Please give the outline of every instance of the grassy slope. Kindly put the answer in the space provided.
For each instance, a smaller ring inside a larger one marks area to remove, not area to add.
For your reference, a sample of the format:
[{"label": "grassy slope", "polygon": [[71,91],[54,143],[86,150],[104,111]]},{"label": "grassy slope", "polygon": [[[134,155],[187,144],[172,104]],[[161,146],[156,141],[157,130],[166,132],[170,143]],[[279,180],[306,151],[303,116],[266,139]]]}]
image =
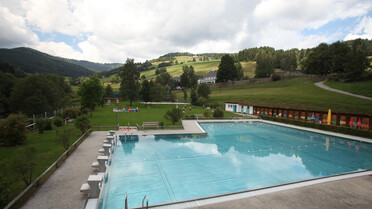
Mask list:
[{"label": "grassy slope", "polygon": [[[191,65],[193,66],[197,76],[203,76],[210,71],[214,69],[218,70],[218,65],[220,64],[220,60],[200,61],[199,62],[199,58],[196,58],[196,62],[192,62],[193,57],[189,56],[178,56],[180,57],[176,57],[176,59],[179,63],[183,62],[183,64],[174,65],[167,67],[166,66],[167,71],[172,77],[179,76],[182,74],[182,67],[186,65]],[[244,71],[244,75],[248,75],[247,76],[252,78],[254,73],[255,67],[256,66],[255,62],[241,62]],[[155,78],[155,69],[153,70],[146,71],[141,73],[141,76],[144,75],[148,78]],[[162,62],[154,62],[153,65],[157,65],[158,64]]]},{"label": "grassy slope", "polygon": [[[126,109],[131,108],[135,109],[137,107],[139,108],[139,112],[117,112],[119,125],[124,126],[128,125],[128,121],[130,126],[140,125],[144,122],[159,122],[163,121],[165,126],[172,125],[171,122],[165,119],[164,116],[168,109],[169,110],[177,105],[155,105],[157,104],[150,105],[146,105],[138,103],[133,103],[133,105],[129,107],[129,102],[121,102],[117,108],[123,109],[122,105],[126,105]],[[93,112],[93,117],[88,117],[93,126],[115,126],[116,117],[116,113],[111,110],[117,106],[111,105],[112,106],[97,107],[95,112]],[[197,114],[202,114],[205,110],[201,107],[193,106],[191,113],[188,109],[190,105],[187,105],[186,115]],[[225,113],[225,117],[229,117],[233,114],[229,113]],[[184,105],[178,105],[179,109]]]},{"label": "grassy slope", "polygon": [[[337,112],[344,112],[368,114],[372,114],[372,101],[357,98],[325,90],[316,86],[307,78],[297,78],[293,79],[289,79],[273,82],[236,86],[221,88],[212,88],[212,93],[210,97],[210,103],[223,103],[226,101],[233,101],[242,102],[254,105],[270,106],[275,107],[281,107],[316,110],[328,110],[329,108]],[[177,96],[181,101],[183,96],[182,92],[177,92]]]},{"label": "grassy slope", "polygon": [[[24,146],[32,146],[36,147],[37,151],[37,166],[33,176],[33,180],[34,179],[47,169],[52,163],[58,159],[58,158],[65,150],[61,144],[57,143],[54,139],[56,135],[56,130],[49,130],[51,131],[46,131],[42,134],[40,134],[36,131],[28,134]],[[6,166],[11,159],[10,155],[11,156],[16,155],[17,147],[0,147],[0,165],[2,164]],[[14,181],[12,180],[10,185],[11,189],[11,198],[13,198],[25,188],[26,188],[24,181]],[[78,139],[81,135],[81,131],[75,128],[74,127],[73,137],[73,141],[71,144]],[[7,173],[7,169],[2,168],[4,169],[0,169],[0,175],[6,176],[11,174]]]},{"label": "grassy slope", "polygon": [[330,82],[328,81],[324,83],[324,84],[332,88],[333,88],[348,92],[365,96],[372,97],[372,81],[356,82],[349,83],[339,82]]}]

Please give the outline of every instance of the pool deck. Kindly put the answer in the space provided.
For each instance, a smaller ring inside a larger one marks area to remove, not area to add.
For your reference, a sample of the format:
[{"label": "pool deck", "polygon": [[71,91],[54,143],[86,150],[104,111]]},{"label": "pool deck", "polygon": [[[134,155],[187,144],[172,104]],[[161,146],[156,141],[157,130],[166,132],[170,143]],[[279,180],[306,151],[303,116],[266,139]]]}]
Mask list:
[{"label": "pool deck", "polygon": [[[203,209],[216,208],[317,208],[370,208],[372,204],[372,175],[366,173],[362,176],[304,186],[280,191],[265,192],[249,197],[242,197],[236,198],[224,197],[227,201],[215,203],[212,201],[202,203],[201,201],[193,204],[182,204],[178,206],[172,205],[167,208],[195,207]],[[102,147],[102,143],[106,136],[107,131],[94,131],[79,146],[53,174],[24,205],[22,208],[28,209],[71,208],[85,208],[87,199],[79,190],[82,183],[86,182],[89,175],[94,174],[91,164],[97,159],[98,153],[98,149]],[[196,121],[188,120],[183,122],[184,130],[157,130],[135,131],[118,131],[117,134],[182,134],[186,133],[199,134],[205,134],[203,130],[197,125]],[[372,140],[358,137],[350,137],[359,140],[372,142]],[[209,122],[204,120],[200,122]],[[151,204],[151,196],[149,201]]]}]

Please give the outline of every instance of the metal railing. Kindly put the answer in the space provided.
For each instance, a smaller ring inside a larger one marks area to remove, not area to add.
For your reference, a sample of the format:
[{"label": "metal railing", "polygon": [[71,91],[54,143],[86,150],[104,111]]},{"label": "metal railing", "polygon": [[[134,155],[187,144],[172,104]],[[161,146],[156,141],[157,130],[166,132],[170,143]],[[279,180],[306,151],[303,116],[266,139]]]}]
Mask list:
[{"label": "metal railing", "polygon": [[48,174],[54,167],[58,169],[59,163],[65,156],[67,156],[72,148],[76,148],[78,143],[88,135],[91,131],[91,129],[90,129],[86,132],[75,141],[59,158],[46,170],[39,176],[25,189],[8,204],[4,209],[8,209],[12,207],[18,201],[32,188],[36,185],[37,186],[39,186],[40,182],[44,176]]},{"label": "metal railing", "polygon": [[[142,208],[143,208],[147,207],[145,208],[148,209],[148,200],[147,195],[145,195],[142,201]],[[144,202],[146,199],[146,205],[145,207]]]}]

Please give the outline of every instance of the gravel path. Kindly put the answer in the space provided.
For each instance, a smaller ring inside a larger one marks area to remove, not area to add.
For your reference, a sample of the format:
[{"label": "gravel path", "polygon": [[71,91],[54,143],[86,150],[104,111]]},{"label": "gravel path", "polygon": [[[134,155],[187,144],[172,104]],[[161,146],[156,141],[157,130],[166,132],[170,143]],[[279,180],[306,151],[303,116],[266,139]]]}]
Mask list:
[{"label": "gravel path", "polygon": [[372,98],[370,97],[359,95],[343,91],[337,89],[331,88],[325,85],[324,86],[324,81],[319,82],[315,83],[315,85],[326,90],[327,90],[339,93],[348,95],[361,98],[363,99],[372,100]]}]

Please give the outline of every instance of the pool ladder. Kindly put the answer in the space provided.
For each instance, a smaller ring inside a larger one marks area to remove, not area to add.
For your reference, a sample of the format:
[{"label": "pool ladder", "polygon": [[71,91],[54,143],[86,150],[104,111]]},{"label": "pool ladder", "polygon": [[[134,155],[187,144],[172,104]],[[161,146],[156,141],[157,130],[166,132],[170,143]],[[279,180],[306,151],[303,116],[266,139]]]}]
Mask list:
[{"label": "pool ladder", "polygon": [[[145,195],[142,201],[142,208],[144,208],[148,209],[148,200],[147,195]],[[128,209],[127,192],[126,194],[125,192],[125,209]],[[144,202],[146,199],[146,205],[145,207]]]}]

